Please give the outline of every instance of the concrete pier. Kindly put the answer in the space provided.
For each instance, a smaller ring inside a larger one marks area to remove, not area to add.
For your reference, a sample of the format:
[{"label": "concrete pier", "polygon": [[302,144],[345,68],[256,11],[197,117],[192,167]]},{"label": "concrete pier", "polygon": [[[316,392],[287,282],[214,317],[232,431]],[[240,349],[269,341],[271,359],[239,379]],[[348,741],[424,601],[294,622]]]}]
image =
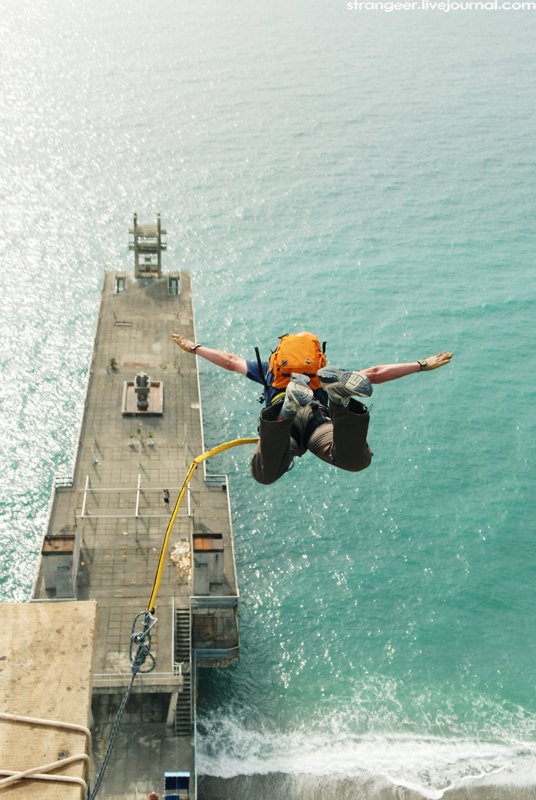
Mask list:
[{"label": "concrete pier", "polygon": [[[93,672],[94,762],[99,765],[121,695],[130,681],[129,644],[134,617],[147,608],[163,538],[175,501],[192,459],[204,451],[197,360],[177,348],[170,336],[175,329],[195,339],[190,277],[188,273],[163,273],[154,258],[149,277],[135,277],[133,273],[106,273],[78,450],[72,479],[63,480],[54,489],[34,597],[35,601],[97,600],[96,651]],[[195,797],[195,756],[192,736],[195,713],[195,671],[198,666],[223,666],[238,658],[239,642],[237,616],[238,594],[226,476],[206,476],[202,466],[195,473],[172,534],[156,608],[157,623],[151,640],[156,669],[136,679],[116,748],[99,796],[104,800],[138,800],[154,790],[163,798],[164,771],[183,771],[191,775],[189,800]],[[147,377],[138,385],[151,389],[147,403],[131,399],[125,414],[125,398],[141,373]],[[138,235],[152,226],[136,227]]]}]

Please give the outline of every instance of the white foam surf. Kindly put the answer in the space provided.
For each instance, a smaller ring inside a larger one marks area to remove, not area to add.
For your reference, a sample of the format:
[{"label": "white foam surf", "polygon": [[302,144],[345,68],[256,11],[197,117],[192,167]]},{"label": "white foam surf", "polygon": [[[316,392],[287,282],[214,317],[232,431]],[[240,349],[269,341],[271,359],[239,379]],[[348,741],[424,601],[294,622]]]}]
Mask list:
[{"label": "white foam surf", "polygon": [[280,773],[293,776],[321,777],[335,779],[354,779],[356,783],[399,786],[406,788],[429,800],[441,800],[449,790],[473,783],[515,784],[521,786],[536,785],[536,746],[535,742],[507,741],[486,742],[468,738],[447,738],[409,734],[373,734],[357,735],[342,730],[336,733],[328,727],[316,726],[311,730],[304,728],[284,732],[251,728],[230,716],[209,719],[203,723],[203,731],[198,740],[199,767],[202,774],[223,778]]}]

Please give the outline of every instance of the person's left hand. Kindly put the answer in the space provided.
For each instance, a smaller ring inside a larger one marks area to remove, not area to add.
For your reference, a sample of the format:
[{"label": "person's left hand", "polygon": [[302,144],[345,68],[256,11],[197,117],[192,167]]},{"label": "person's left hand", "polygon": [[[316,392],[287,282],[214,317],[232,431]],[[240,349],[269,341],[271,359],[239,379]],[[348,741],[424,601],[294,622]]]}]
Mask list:
[{"label": "person's left hand", "polygon": [[184,336],[178,333],[173,333],[172,336],[173,341],[184,351],[190,353],[195,353],[195,348],[200,346],[196,344]]},{"label": "person's left hand", "polygon": [[421,366],[421,370],[428,371],[436,369],[450,362],[454,354],[451,352],[444,352],[437,354],[418,361]]}]

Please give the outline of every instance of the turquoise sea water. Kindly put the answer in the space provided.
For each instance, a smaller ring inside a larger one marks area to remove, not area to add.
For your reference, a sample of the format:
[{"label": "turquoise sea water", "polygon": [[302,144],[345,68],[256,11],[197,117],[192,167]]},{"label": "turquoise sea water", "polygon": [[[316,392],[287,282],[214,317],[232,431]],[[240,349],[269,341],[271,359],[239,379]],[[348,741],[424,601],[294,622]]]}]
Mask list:
[{"label": "turquoise sea water", "polygon": [[[2,289],[0,362],[1,532],[0,598],[21,601],[29,596],[54,473],[69,474],[77,439],[103,269],[129,266],[127,231],[133,210],[149,221],[161,210],[169,241],[167,266],[192,270],[199,340],[252,357],[256,343],[267,354],[280,333],[312,327],[326,341],[332,362],[356,367],[415,359],[448,348],[457,354],[449,368],[375,387],[370,435],[375,462],[364,474],[348,475],[305,456],[275,487],[258,487],[249,476],[246,447],[220,458],[213,468],[230,472],[241,596],[242,661],[234,670],[202,674],[199,745],[205,774],[226,779],[248,775],[256,797],[380,797],[391,786],[407,786],[427,797],[441,797],[448,786],[517,785],[536,793],[535,500],[535,265],[535,12],[357,12],[334,0],[259,3],[129,2],[80,4],[24,0],[1,14],[0,173]],[[201,374],[206,444],[256,432],[256,386],[204,363]]]}]

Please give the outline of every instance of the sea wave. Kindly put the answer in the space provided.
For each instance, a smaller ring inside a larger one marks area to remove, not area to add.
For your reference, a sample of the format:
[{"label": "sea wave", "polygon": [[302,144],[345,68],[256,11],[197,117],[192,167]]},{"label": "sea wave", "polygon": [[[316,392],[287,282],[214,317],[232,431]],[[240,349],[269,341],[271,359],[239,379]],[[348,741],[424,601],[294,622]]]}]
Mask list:
[{"label": "sea wave", "polygon": [[241,776],[228,779],[215,778],[208,776],[202,776],[198,784],[204,800],[293,800],[427,800],[431,797],[439,797],[443,800],[534,800],[534,786],[493,783],[493,778],[489,780],[474,781],[469,785],[463,781],[457,786],[438,794],[423,793],[415,789],[393,784],[383,779],[371,777],[360,779],[339,778],[330,776],[290,775],[282,773],[271,773],[266,775]]},{"label": "sea wave", "polygon": [[[272,776],[270,798],[279,797],[284,786],[292,793],[283,796],[295,798],[315,797],[319,787],[323,786],[322,798],[362,797],[420,797],[432,800],[456,797],[451,792],[469,786],[497,785],[536,789],[536,742],[518,740],[507,730],[502,740],[486,740],[473,737],[445,737],[414,733],[392,733],[370,732],[360,735],[347,728],[337,730],[333,719],[286,731],[251,726],[236,717],[216,714],[202,720],[198,742],[199,770],[203,775],[226,780],[249,777]],[[390,790],[405,788],[410,794],[389,794]],[[353,786],[353,794],[343,794],[343,786]],[[265,795],[255,793],[257,800]]]}]

